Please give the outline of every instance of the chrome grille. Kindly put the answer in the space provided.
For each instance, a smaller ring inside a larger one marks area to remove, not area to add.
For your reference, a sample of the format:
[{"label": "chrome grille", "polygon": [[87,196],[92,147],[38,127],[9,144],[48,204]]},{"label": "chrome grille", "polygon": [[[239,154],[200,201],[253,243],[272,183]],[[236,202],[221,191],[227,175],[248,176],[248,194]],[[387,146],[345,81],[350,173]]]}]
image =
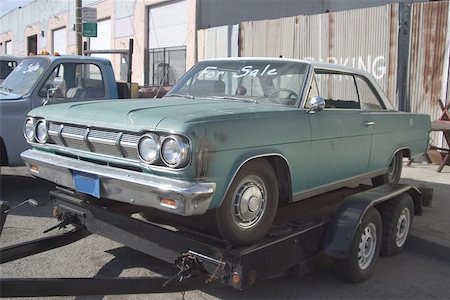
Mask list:
[{"label": "chrome grille", "polygon": [[79,150],[92,152],[111,156],[128,158],[138,160],[137,146],[140,136],[139,134],[125,133],[118,131],[113,131],[65,124],[50,122],[49,127],[49,138],[48,143]]}]

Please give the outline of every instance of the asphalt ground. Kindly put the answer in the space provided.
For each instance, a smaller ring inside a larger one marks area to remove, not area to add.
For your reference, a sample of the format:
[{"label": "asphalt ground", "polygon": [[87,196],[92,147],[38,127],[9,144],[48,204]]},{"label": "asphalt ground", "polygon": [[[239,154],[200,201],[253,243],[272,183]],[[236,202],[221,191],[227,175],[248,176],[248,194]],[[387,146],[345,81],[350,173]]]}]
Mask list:
[{"label": "asphalt ground", "polygon": [[[338,279],[334,274],[330,259],[320,256],[316,257],[316,268],[310,273],[300,278],[296,276],[286,276],[267,280],[246,291],[240,292],[229,287],[219,286],[212,286],[188,292],[184,295],[186,299],[248,299],[303,298],[362,299],[366,298],[413,299],[428,299],[433,298],[446,299],[450,298],[450,262],[438,251],[448,251],[447,239],[450,229],[447,225],[450,201],[450,168],[444,168],[443,173],[435,174],[434,166],[415,164],[410,168],[404,168],[402,181],[434,188],[433,206],[424,208],[423,216],[415,218],[411,237],[414,242],[409,248],[398,256],[380,259],[373,277],[367,281],[359,284],[349,284]],[[92,235],[71,245],[0,265],[0,278],[55,277],[84,277],[107,278],[164,275],[172,274],[174,270],[171,265],[138,252],[120,244],[96,235]],[[38,207],[24,206],[11,213],[7,220],[0,241],[1,247],[42,236],[42,231],[54,225],[55,221],[51,214],[52,205],[48,200],[47,192],[54,187],[47,182],[29,177],[23,168],[2,168],[0,195],[0,199],[9,201],[13,206],[26,199],[34,198],[42,204]],[[182,293],[167,294],[77,297],[76,298],[102,299],[132,298],[137,299],[182,299]],[[67,299],[76,297],[55,297]]]}]

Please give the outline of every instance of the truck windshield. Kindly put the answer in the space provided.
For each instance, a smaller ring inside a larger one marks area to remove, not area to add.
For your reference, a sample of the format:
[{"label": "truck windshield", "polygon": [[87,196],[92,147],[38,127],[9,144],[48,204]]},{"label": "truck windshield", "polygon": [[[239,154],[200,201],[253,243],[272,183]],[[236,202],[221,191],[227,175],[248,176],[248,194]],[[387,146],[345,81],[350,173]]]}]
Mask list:
[{"label": "truck windshield", "polygon": [[309,65],[305,63],[279,60],[243,60],[237,60],[215,61],[215,60],[200,62],[195,66],[175,85],[167,96],[184,96],[191,99],[198,97],[206,97],[218,100],[229,101],[243,101],[257,103],[270,103],[289,106],[295,106],[298,102],[304,86],[307,73],[309,69]]},{"label": "truck windshield", "polygon": [[20,95],[24,95],[30,92],[32,88],[42,75],[47,68],[49,64],[49,60],[42,58],[27,58],[22,60],[18,66],[10,73],[0,86],[0,90]]}]

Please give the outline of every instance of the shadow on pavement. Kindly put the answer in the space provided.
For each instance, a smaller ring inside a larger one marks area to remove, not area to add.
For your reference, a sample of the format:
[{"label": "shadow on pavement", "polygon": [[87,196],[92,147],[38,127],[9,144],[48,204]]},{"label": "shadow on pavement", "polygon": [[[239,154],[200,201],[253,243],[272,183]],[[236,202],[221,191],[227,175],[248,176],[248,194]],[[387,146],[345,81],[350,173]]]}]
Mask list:
[{"label": "shadow on pavement", "polygon": [[50,217],[52,213],[50,208],[49,191],[54,189],[55,185],[47,181],[35,178],[29,176],[9,174],[4,174],[0,176],[0,200],[9,202],[11,208],[12,207],[27,199],[31,198],[37,200],[41,204],[37,207],[33,207],[26,204],[11,212],[11,215],[13,215],[43,217]]}]

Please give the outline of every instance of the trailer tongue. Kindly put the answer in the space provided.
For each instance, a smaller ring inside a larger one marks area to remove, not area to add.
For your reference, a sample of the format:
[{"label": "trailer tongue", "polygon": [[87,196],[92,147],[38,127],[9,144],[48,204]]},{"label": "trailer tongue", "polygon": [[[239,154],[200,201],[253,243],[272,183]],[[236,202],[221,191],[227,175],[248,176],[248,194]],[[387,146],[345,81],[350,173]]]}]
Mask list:
[{"label": "trailer tongue", "polygon": [[[240,290],[266,279],[285,274],[291,269],[301,274],[309,272],[313,267],[312,258],[321,251],[342,263],[359,259],[352,256],[354,244],[363,241],[371,242],[367,235],[359,236],[359,229],[364,223],[368,212],[374,213],[381,203],[395,202],[401,195],[408,195],[414,203],[414,214],[421,214],[421,196],[419,191],[411,186],[398,184],[369,189],[357,189],[348,197],[344,197],[337,210],[325,217],[312,216],[274,226],[268,235],[262,240],[250,246],[232,248],[223,241],[207,235],[181,228],[173,229],[136,219],[77,198],[77,195],[64,190],[50,191],[50,197],[55,203],[54,215],[61,221],[55,228],[74,227],[64,233],[6,247],[0,249],[0,264],[66,245],[74,242],[94,233],[110,239],[174,265],[176,270],[173,276],[166,277],[101,279],[97,278],[56,278],[0,279],[0,297],[28,296],[89,295],[153,293],[163,293],[189,290],[219,282]],[[0,233],[6,217],[7,203],[1,201]],[[355,273],[352,281],[362,280],[370,276],[371,271],[359,278]],[[330,193],[327,197],[338,197],[338,192]],[[370,257],[375,263],[378,252]],[[377,244],[383,234],[379,231]],[[373,262],[368,261],[370,267]]]}]

